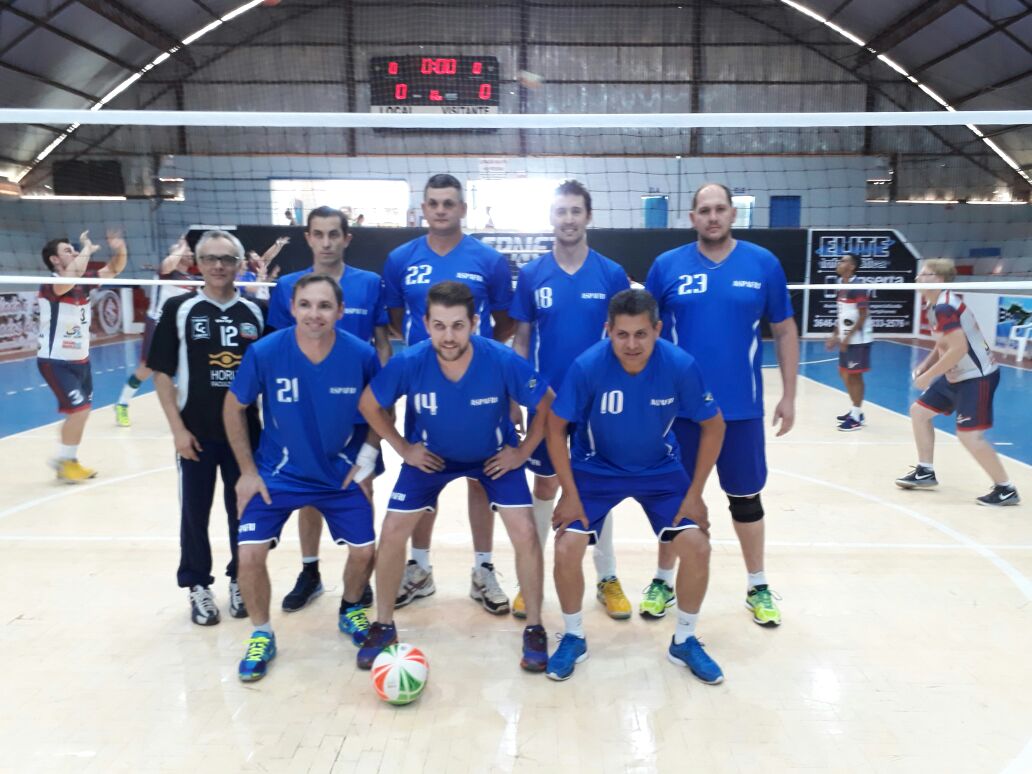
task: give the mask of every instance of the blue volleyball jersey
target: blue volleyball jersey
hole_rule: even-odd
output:
[[[467,235],[448,253],[441,257],[429,247],[426,235],[401,245],[389,253],[384,269],[385,299],[387,308],[404,308],[403,336],[407,345],[415,344],[428,338],[424,322],[427,292],[432,285],[448,280],[460,281],[470,287],[474,297],[476,313],[480,316],[480,324],[475,333],[491,338],[493,330],[490,312],[509,309],[513,297],[512,278],[508,263],[503,255],[475,238]]]
[[[764,317],[774,324],[793,316],[784,272],[779,261],[769,250],[739,239],[731,254],[721,264],[714,264],[699,253],[697,243],[688,244],[660,255],[649,270],[644,287],[657,299],[664,326],[661,335],[693,356],[728,421],[763,417],[760,321]]]
[[[372,342],[375,326],[387,326],[388,321],[381,277],[375,273],[346,265],[340,283],[344,297],[344,315],[336,324],[336,329],[350,333],[363,341]],[[314,272],[313,267],[278,278],[270,294],[268,325],[276,330],[294,326],[295,321],[291,311],[291,304],[294,287],[300,278]]]
[[[590,249],[584,264],[572,275],[561,269],[552,252],[540,257],[523,267],[519,274],[510,314],[515,320],[532,323],[529,356],[530,361],[554,389],[558,389],[572,361],[603,337],[609,300],[617,293],[630,287],[626,271],[620,265]]]
[[[373,347],[349,333],[338,331],[331,353],[321,363],[313,364],[297,345],[295,329],[291,327],[272,333],[249,347],[230,388],[241,404],[251,404],[262,396],[263,427],[255,457],[256,465],[267,486],[281,491],[308,492],[319,490],[338,490],[354,463],[358,452],[367,435],[368,427],[358,409],[359,398],[365,387],[379,371],[379,361]]]
[[[502,344],[480,336],[472,336],[473,356],[466,372],[458,382],[452,382],[443,375],[430,340],[425,340],[394,356],[372,382],[371,390],[381,407],[391,407],[403,395],[408,395],[407,410],[415,414],[405,422],[408,428],[406,440],[412,443],[423,443],[431,451],[450,462],[479,463],[491,457],[504,445],[518,445],[518,438],[509,416],[510,397],[525,406],[536,407],[548,389],[547,383],[535,372],[527,361]]]
[[[693,357],[660,338],[643,371],[635,375],[627,373],[617,358],[609,340],[598,342],[576,359],[568,371],[552,408],[556,415],[576,425],[571,446],[571,464],[574,469],[605,476],[673,474],[681,471],[680,452],[671,428],[676,417],[687,417],[699,422],[712,418],[720,411],[713,396],[706,388],[700,371]]]

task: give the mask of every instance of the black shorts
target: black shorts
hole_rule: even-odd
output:
[[[917,398],[917,403],[937,413],[948,415],[957,411],[956,426],[958,431],[973,431],[991,428],[993,424],[993,398],[1000,379],[1000,373],[998,369],[991,374],[954,383],[948,382],[944,376],[938,377],[923,394]]]
[[[36,358],[39,371],[57,398],[59,411],[68,414],[91,409],[93,390],[92,372],[90,362],[70,362],[52,359]]]
[[[871,350],[871,343],[853,344],[848,345],[846,351],[840,352],[839,359],[839,366],[840,370],[850,373],[864,373],[870,370]]]

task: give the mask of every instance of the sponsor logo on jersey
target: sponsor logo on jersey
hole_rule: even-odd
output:
[[[194,317],[190,319],[190,326],[193,340],[205,340],[210,339],[210,320],[206,317]]]
[[[348,386],[333,386],[329,388],[330,395],[336,395],[343,394],[350,395],[357,394],[357,388]]]
[[[658,399],[654,398],[650,400],[650,406],[664,406],[673,405],[675,398],[670,397],[668,398],[664,398]]]
[[[242,323],[240,327],[240,336],[245,339],[253,340],[258,338],[258,331],[256,326],[251,323]]]
[[[527,384],[528,388],[532,390],[535,389],[538,383],[536,377],[531,377]]]
[[[762,289],[762,285],[760,282],[748,280],[736,280],[732,283],[734,287],[746,287],[757,290]]]
[[[458,272],[456,275],[456,279],[463,280],[470,280],[479,282],[483,282],[484,280],[483,276],[479,274],[473,273],[462,272]]]
[[[229,369],[238,367],[243,357],[239,354],[227,351],[223,351],[217,353],[209,354],[209,365]]]
[[[710,403],[714,402],[714,398],[711,392],[706,392],[703,397],[703,403]]]
[[[499,398],[496,396],[488,396],[490,397],[479,398],[475,398],[470,400],[470,406],[480,406],[485,405],[496,404],[499,402]]]
[[[344,314],[347,315],[368,315],[369,313],[367,309],[355,307],[345,307]]]
[[[581,299],[598,300],[606,300],[607,297],[605,293],[591,292],[585,292],[581,294]]]

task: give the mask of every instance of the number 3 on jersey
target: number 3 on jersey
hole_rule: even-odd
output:
[[[405,278],[405,285],[420,284],[430,284],[429,278],[432,271],[432,266],[424,264],[409,266]]]
[[[686,274],[679,277],[681,284],[678,288],[678,295],[702,293],[706,292],[708,285],[708,275],[701,273],[692,275]]]

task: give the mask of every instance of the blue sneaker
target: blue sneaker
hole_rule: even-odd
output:
[[[545,629],[540,625],[525,627],[523,634],[523,652],[520,664],[523,669],[530,672],[542,672],[546,670],[548,664],[547,641],[547,635]]]
[[[338,625],[340,631],[350,637],[354,645],[360,646],[366,639],[370,626],[366,613],[366,607],[360,602],[340,609]]]
[[[836,416],[836,422],[842,422],[851,417],[851,412],[847,411],[847,412],[841,415]],[[859,420],[861,424],[865,424],[865,416],[863,412],[861,412]]]
[[[563,681],[572,676],[576,664],[584,661],[588,658],[586,639],[575,635],[565,634],[561,637],[557,650],[548,658],[546,676],[557,681]]]
[[[849,432],[858,430],[863,427],[863,421],[854,419],[852,416],[846,416],[837,427],[838,431]]]
[[[721,669],[706,653],[701,642],[694,636],[687,638],[682,644],[675,644],[672,638],[668,653],[668,659],[675,664],[688,667],[695,676],[705,683],[714,685],[722,682],[724,677]]]
[[[369,670],[378,655],[387,647],[398,642],[395,624],[382,624],[375,621],[369,628],[365,638],[357,654],[357,665],[359,669]]]
[[[276,650],[275,637],[272,633],[256,630],[252,634],[249,640],[245,657],[239,664],[238,674],[241,681],[250,682],[259,680],[265,676],[269,663],[276,657]]]

